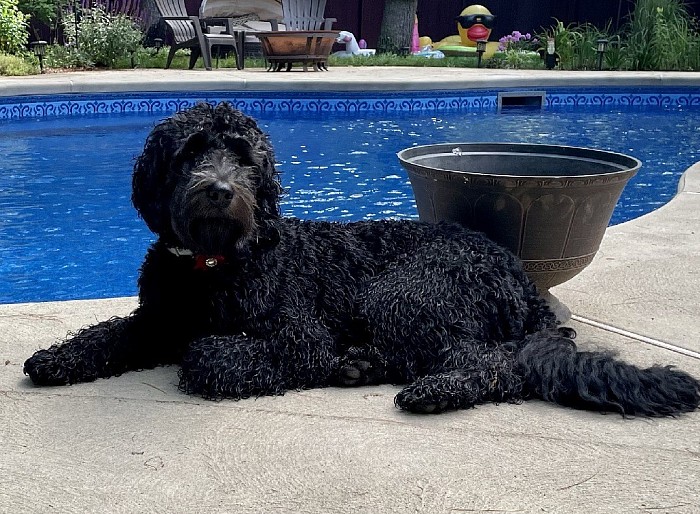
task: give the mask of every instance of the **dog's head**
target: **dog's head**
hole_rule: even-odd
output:
[[[254,236],[259,235],[270,221],[279,217],[279,198],[282,191],[275,168],[273,152],[267,137],[261,132],[255,121],[225,102],[214,106],[202,103],[178,113],[156,125],[147,138],[144,150],[137,159],[134,170],[132,202],[150,229],[168,244],[185,247],[197,253],[212,254],[225,254],[243,246]]]

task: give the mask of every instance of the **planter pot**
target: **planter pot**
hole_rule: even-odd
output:
[[[592,149],[549,145],[498,143],[451,143],[412,147],[398,153],[399,161],[407,169],[414,193],[420,220],[430,222],[453,221],[483,232],[494,241],[508,248],[521,258],[525,269],[543,296],[548,296],[548,289],[573,277],[590,263],[598,249],[615,206],[627,181],[635,175],[641,165],[639,160],[622,154]]]

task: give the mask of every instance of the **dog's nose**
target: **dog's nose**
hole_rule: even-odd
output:
[[[222,184],[213,184],[207,187],[206,192],[207,197],[211,203],[221,208],[227,207],[231,202],[234,196],[234,194],[231,188]]]

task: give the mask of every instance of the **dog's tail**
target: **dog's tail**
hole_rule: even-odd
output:
[[[542,331],[527,337],[518,355],[518,365],[524,378],[524,394],[575,408],[603,411],[616,411],[625,416],[639,415],[652,417],[677,415],[697,409],[700,403],[700,382],[688,374],[668,366],[655,366],[644,369],[618,360],[610,352],[588,352],[578,351],[573,341],[554,331]]]

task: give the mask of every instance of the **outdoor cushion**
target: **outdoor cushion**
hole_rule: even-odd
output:
[[[281,0],[203,0],[200,9],[200,17],[240,17],[252,14],[256,14],[260,20],[267,20],[274,19],[281,20],[283,16],[282,5]]]

